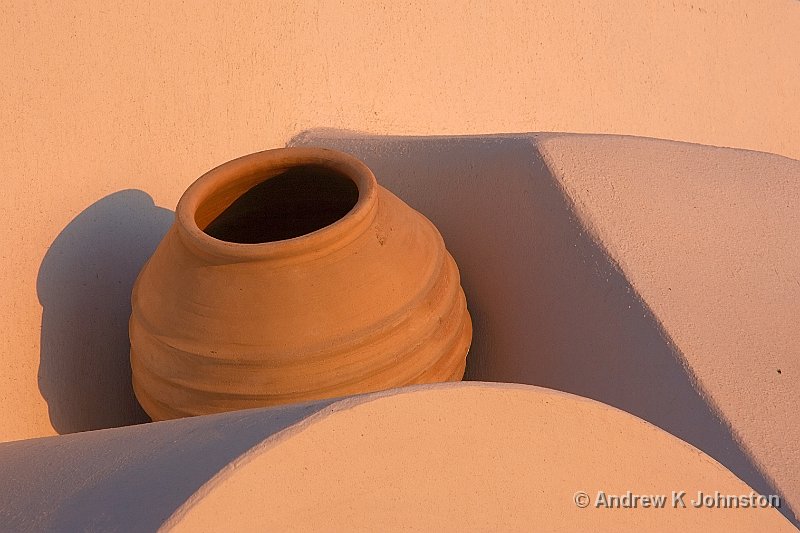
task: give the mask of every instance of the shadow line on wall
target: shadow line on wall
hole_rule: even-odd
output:
[[[683,365],[684,357],[663,326],[601,244],[595,241],[576,215],[571,202],[537,150],[536,134],[449,137],[373,136],[350,131],[319,129],[299,133],[288,146],[318,146],[341,150],[360,158],[372,169],[380,183],[430,219],[438,227],[459,267],[474,327],[473,344],[469,353],[466,379],[538,385],[594,399],[636,415],[704,451],[761,494],[777,494],[774,485],[736,441],[731,430],[698,391]],[[782,497],[784,515],[796,525],[800,525]]]

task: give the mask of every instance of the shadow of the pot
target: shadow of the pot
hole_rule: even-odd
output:
[[[155,206],[150,196],[140,190],[125,190],[107,196],[88,207],[70,222],[52,243],[41,264],[37,281],[37,293],[43,308],[40,345],[39,388],[48,405],[49,415],[54,428],[61,434],[128,425],[150,421],[132,394],[128,329],[132,286],[140,270],[172,223],[172,211]]]

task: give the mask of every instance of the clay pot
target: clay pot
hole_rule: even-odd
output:
[[[252,154],[214,168],[190,186],[177,205],[176,221],[139,275],[133,290],[130,329],[133,386],[139,402],[154,420],[305,401],[374,391],[412,384],[461,380],[472,331],[458,271],[437,230],[430,222],[377,183],[370,169],[352,156],[321,148],[287,148]]]

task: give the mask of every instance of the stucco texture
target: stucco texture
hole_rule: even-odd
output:
[[[366,162],[382,184],[436,223],[459,266],[475,329],[468,378],[540,385],[595,399],[644,419],[702,450],[758,491],[783,493],[788,517],[800,504],[800,424],[792,407],[800,403],[798,315],[800,260],[796,245],[800,191],[800,1],[581,2],[552,0],[533,3],[238,2],[228,4],[11,2],[0,5],[0,208],[8,221],[0,237],[0,440],[9,441],[147,422],[131,391],[128,328],[131,289],[136,275],[172,223],[174,207],[187,185],[214,166],[250,152],[283,146],[322,145],[352,153]],[[532,131],[615,135],[521,134]]]

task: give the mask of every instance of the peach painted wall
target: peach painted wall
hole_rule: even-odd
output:
[[[800,1],[748,1],[603,2],[550,0],[542,2],[346,2],[261,2],[205,3],[129,2],[111,6],[104,2],[59,3],[18,1],[0,4],[0,206],[7,222],[0,236],[0,441],[124,424],[143,419],[131,397],[125,365],[127,298],[133,278],[169,223],[173,207],[188,184],[207,169],[239,155],[283,145],[293,136],[312,127],[343,128],[377,134],[443,135],[525,131],[556,131],[631,134],[767,151],[800,158]]]

